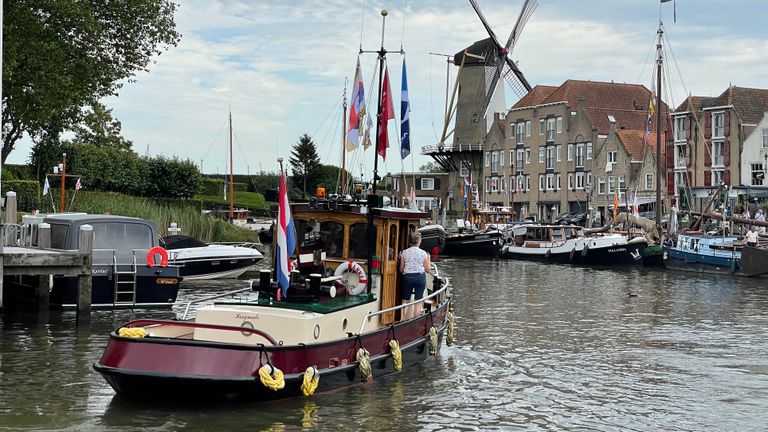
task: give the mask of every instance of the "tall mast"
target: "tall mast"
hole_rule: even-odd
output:
[[[661,181],[662,169],[661,146],[661,125],[662,115],[661,110],[662,62],[662,40],[663,32],[662,23],[660,20],[659,27],[657,32],[658,36],[657,49],[657,71],[656,100],[656,131],[657,135],[656,142],[656,165],[657,169],[656,178],[656,217],[655,222],[657,227],[661,228],[661,212],[662,208],[661,197]]]
[[[379,135],[381,126],[382,106],[381,102],[384,64],[386,57],[387,51],[384,47],[385,24],[388,13],[386,9],[382,9],[381,13],[382,17],[382,23],[381,44],[380,49],[378,52],[379,72],[378,89],[378,102],[376,136],[376,148],[374,154],[374,164],[372,186],[372,194],[377,195],[378,167],[378,163]],[[387,127],[386,123],[384,126]]]
[[[63,158],[61,174],[61,184],[60,189],[61,187],[60,198],[60,204],[59,211],[63,213],[65,210],[65,189],[66,169],[67,157],[66,153],[63,153]]]
[[[234,189],[233,166],[232,143],[232,122],[231,109],[229,115],[229,162],[230,166],[229,187],[229,219],[230,223],[234,223]]]
[[[342,197],[346,195],[345,190],[346,181],[345,176],[346,167],[345,169],[346,151],[346,123],[347,109],[346,86],[346,80],[345,84],[343,96],[343,104],[342,125],[342,129],[341,133],[342,139],[342,147],[341,145],[342,152],[341,161],[342,159],[341,182],[341,188],[340,188]]]

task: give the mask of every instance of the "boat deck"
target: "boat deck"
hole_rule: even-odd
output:
[[[234,301],[216,302],[215,305],[248,306],[267,306],[277,308],[291,309],[324,314],[335,312],[367,303],[372,302],[376,300],[376,296],[371,293],[366,294],[354,295],[345,295],[332,298],[326,298],[318,301],[300,302],[279,302],[269,298],[260,297],[256,300],[255,295],[253,301]]]

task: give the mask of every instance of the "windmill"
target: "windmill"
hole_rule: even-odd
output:
[[[478,119],[485,117],[494,97],[500,89],[499,81],[502,76],[515,94],[520,98],[526,95],[532,88],[517,65],[510,57],[511,52],[520,36],[525,25],[538,4],[536,0],[525,0],[521,11],[505,45],[502,45],[485,18],[476,0],[468,0],[480,19],[490,38],[475,45],[484,48],[484,52],[478,54],[483,57],[485,73],[484,81],[485,87],[482,91],[476,91],[476,103],[473,115]]]

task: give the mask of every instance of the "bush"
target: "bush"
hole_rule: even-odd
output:
[[[5,196],[6,192],[13,191],[17,193],[17,209],[21,211],[25,211],[29,212],[40,208],[40,196],[41,192],[40,185],[37,181],[31,180],[8,180],[2,182],[2,196]]]

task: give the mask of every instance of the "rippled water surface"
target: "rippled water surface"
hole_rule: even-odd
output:
[[[598,270],[524,262],[449,258],[441,261],[442,270],[453,280],[458,342],[422,365],[368,384],[306,398],[267,404],[245,404],[208,407],[135,405],[121,401],[90,365],[100,357],[111,329],[132,318],[172,318],[174,311],[96,312],[89,327],[77,329],[72,312],[43,315],[5,313],[0,319],[0,430],[66,430],[397,430],[765,430],[768,413],[768,282],[761,280],[696,275],[648,270]],[[231,282],[185,284],[180,297],[204,296],[229,289]]]

